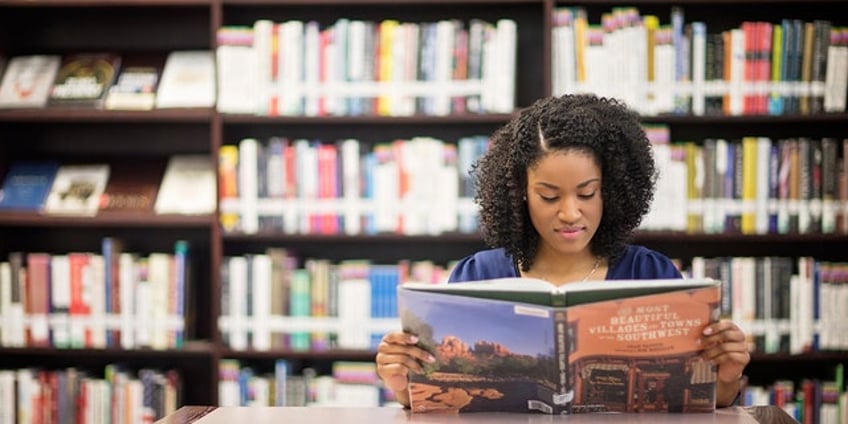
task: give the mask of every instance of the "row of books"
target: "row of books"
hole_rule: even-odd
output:
[[[118,347],[125,349],[142,348],[165,349],[179,348],[183,345],[186,329],[186,307],[191,286],[188,242],[177,240],[173,253],[155,252],[145,256],[125,250],[122,241],[109,237],[102,240],[102,252],[74,252],[62,254],[11,252],[7,261],[0,262],[0,346],[11,347],[97,348]]]
[[[221,223],[225,231],[251,233],[271,231],[289,234],[345,234],[349,235],[387,233],[408,234],[438,234],[457,231],[468,233],[477,230],[477,211],[471,201],[475,190],[469,175],[470,166],[488,147],[488,138],[483,136],[464,137],[453,144],[431,137],[422,136],[406,140],[401,139],[372,145],[369,151],[358,139],[347,139],[334,142],[277,137],[261,142],[254,138],[243,139],[236,145],[223,145],[219,151],[219,172]]]
[[[365,261],[342,261],[335,265],[326,260],[309,260],[303,268],[292,269],[294,258],[285,252],[279,252],[227,258],[223,280],[221,314],[219,325],[225,343],[235,350],[277,350],[374,349],[385,332],[397,327],[397,286],[412,281],[434,284],[445,283],[450,266],[432,274],[433,264],[372,265]],[[848,350],[847,327],[848,317],[842,305],[848,304],[848,264],[819,261],[812,258],[764,257],[712,258],[696,257],[682,272],[693,278],[711,277],[722,282],[721,315],[732,318],[749,336],[749,349],[756,352],[797,354],[823,350]]]
[[[215,65],[213,52],[204,50],[182,50],[163,55],[124,55],[114,52],[80,52],[65,54],[34,54],[9,57],[5,72],[0,66],[0,108],[33,108],[56,107],[95,108],[115,110],[150,110],[156,108],[214,107],[215,103]]]
[[[848,351],[848,314],[844,307],[848,301],[848,263],[820,261],[809,257],[792,258],[784,257],[721,257],[713,258],[695,257],[686,273],[694,278],[711,277],[722,282],[721,312],[723,316],[729,317],[744,330],[748,338],[749,350],[766,353],[784,353],[797,354],[816,351]]]
[[[503,18],[494,23],[472,18],[468,23],[456,19],[417,23],[387,19],[380,22],[343,18],[323,27],[316,21],[289,20],[282,23],[262,18],[250,26],[223,26],[217,33],[218,94],[217,110],[227,113],[306,116],[355,115],[405,116],[419,114],[440,116],[465,113],[511,113],[515,104],[515,84],[518,28],[514,20]]]
[[[833,26],[827,18],[808,22],[798,19],[784,19],[780,22],[744,21],[736,28],[710,33],[706,22],[686,22],[682,7],[672,7],[668,23],[662,23],[656,15],[642,15],[635,7],[617,7],[602,15],[601,22],[589,22],[584,7],[559,7],[554,11],[552,36],[553,50],[552,70],[554,94],[582,91],[620,98],[643,114],[652,115],[667,113],[700,115],[803,114],[845,111],[848,86],[848,28]]]
[[[745,384],[741,394],[740,403],[747,406],[758,405],[773,405],[783,409],[789,415],[800,423],[821,424],[840,424],[848,422],[848,391],[845,386],[846,378],[844,364],[838,364],[835,369],[833,380],[826,380],[806,378],[796,382],[789,380],[778,380],[766,387]]]
[[[306,259],[300,268],[293,253],[281,248],[269,248],[265,253],[226,257],[222,262],[221,314],[218,324],[224,342],[234,350],[266,350],[322,351],[332,349],[375,349],[382,335],[397,327],[397,285],[410,280],[435,283],[447,281],[447,268],[424,261],[376,265],[367,260],[346,260],[335,264],[326,259]]]
[[[245,365],[235,359],[222,359],[219,363],[219,406],[249,406],[256,407],[279,406],[364,407],[375,407],[385,405],[392,400],[392,394],[381,386],[376,371],[376,365],[372,362],[335,361],[332,365],[330,375],[319,375],[314,368],[304,368],[300,374],[295,373],[288,361],[281,359],[274,360],[273,370],[269,372]]]
[[[6,173],[0,193],[0,211],[18,211],[37,212],[54,215],[91,216],[106,213],[206,214],[214,213],[216,206],[215,194],[216,186],[215,168],[209,155],[175,155],[166,160],[124,160],[111,163],[62,163],[52,160],[15,161]]]
[[[669,142],[667,128],[663,128],[660,136],[652,140],[659,175],[654,203],[639,229],[646,230],[665,230],[712,234],[732,233],[751,234],[848,234],[848,164],[848,139],[801,137],[778,139],[752,136],[739,139],[708,138],[702,141]]]
[[[103,371],[104,378],[96,377],[94,373],[80,369],[49,370],[38,368],[0,369],[0,423],[58,423],[89,424],[102,423],[127,424],[150,423],[176,411],[181,405],[182,382],[178,371],[171,369],[165,371],[149,368],[141,368],[134,372],[119,365],[109,364]]]

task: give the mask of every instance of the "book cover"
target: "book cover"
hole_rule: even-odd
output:
[[[104,212],[133,212],[148,213],[152,212],[164,171],[165,166],[164,161],[146,160],[148,161],[139,161],[114,163],[111,167],[112,171],[100,200],[99,211]]]
[[[120,68],[121,60],[120,55],[109,53],[81,53],[64,56],[54,83],[51,89],[48,104],[49,106],[70,107],[101,107],[108,91],[114,82]]]
[[[424,374],[410,374],[409,392],[412,412],[523,412],[536,411],[549,414],[570,414],[588,412],[710,412],[715,410],[715,367],[701,359],[698,341],[702,328],[718,319],[720,306],[720,282],[712,279],[589,281],[557,287],[542,280],[517,278],[455,284],[430,284],[406,283],[398,287],[398,300],[403,330],[419,336],[419,345],[438,359],[434,364],[424,364]]]
[[[45,203],[44,212],[48,214],[61,214],[91,216],[96,215],[99,205],[101,196],[109,178],[110,168],[108,164],[85,164],[81,165],[61,165],[58,170]]]
[[[39,162],[23,162],[13,163],[6,175],[0,194],[0,210],[41,211],[59,166],[58,162],[48,161]]]
[[[0,108],[42,108],[46,106],[50,90],[56,77],[61,61],[61,57],[57,55],[28,55],[12,57],[8,63],[0,85]]]
[[[215,56],[211,51],[205,50],[198,51],[174,51],[169,54],[165,63],[156,96],[156,108],[181,108],[214,107],[216,99],[216,83]]]
[[[130,57],[123,61],[121,69],[114,84],[109,89],[105,99],[104,107],[109,110],[152,110],[155,106],[156,93],[164,63],[164,59],[155,57]]]
[[[154,207],[156,214],[176,214],[195,215],[210,214],[215,211],[217,186],[215,171],[215,166],[208,155],[189,155],[173,155],[166,166]]]

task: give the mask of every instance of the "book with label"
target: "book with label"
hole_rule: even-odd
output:
[[[171,214],[194,215],[210,214],[215,211],[217,190],[216,173],[213,162],[209,156],[200,154],[194,155],[175,155],[169,159],[155,203],[154,209],[157,214]]]
[[[165,59],[151,56],[143,56],[135,57],[129,56],[124,59],[122,66],[115,83],[109,88],[104,105],[107,110],[151,110],[155,107],[157,90]]]
[[[121,59],[119,55],[111,53],[80,53],[68,55],[64,57],[50,93],[48,106],[71,107],[85,107],[100,108],[120,69]]]
[[[0,108],[42,108],[46,106],[50,92],[61,62],[61,55],[27,55],[13,57],[9,60],[0,85]]]
[[[12,164],[4,179],[3,185],[0,191],[0,210],[11,210],[36,212],[42,209],[60,164],[53,161],[28,161],[26,162],[17,162]]]
[[[716,368],[701,358],[700,335],[705,326],[718,320],[720,311],[720,282],[712,279],[624,280],[574,282],[558,287],[542,280],[523,278],[502,279],[451,284],[406,283],[398,287],[398,301],[403,331],[419,336],[418,346],[437,358],[434,364],[423,364],[425,373],[410,375],[409,393],[412,412],[540,412],[550,414],[574,414],[588,412],[711,412],[715,410]]]
[[[135,161],[122,161],[111,164],[111,170],[109,179],[100,200],[99,211],[110,213],[152,213],[159,187],[163,177],[165,165],[164,160],[137,160]]]
[[[204,50],[172,51],[166,59],[156,96],[156,108],[196,108],[205,107],[210,108],[215,106],[216,96],[216,81],[215,56],[212,51]]]
[[[98,212],[101,196],[109,179],[110,169],[109,164],[63,164],[58,170],[45,204],[44,213],[51,214],[93,216]]]

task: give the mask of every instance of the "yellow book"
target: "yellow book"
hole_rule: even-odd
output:
[[[586,79],[585,52],[587,41],[586,36],[586,32],[588,24],[588,19],[585,9],[580,8],[576,8],[575,11],[574,25],[575,49],[575,57],[577,81],[580,83],[585,83]]]
[[[743,234],[756,234],[756,220],[755,205],[757,193],[757,147],[758,142],[756,137],[744,137],[742,141],[743,166],[742,175],[742,200],[741,229]]]
[[[393,58],[393,49],[395,34],[400,22],[396,20],[385,20],[380,23],[379,32],[379,36],[378,79],[380,83],[387,83],[392,81],[394,69]],[[377,111],[379,116],[388,116],[392,115],[392,110],[391,97],[386,93],[381,93],[377,99]]]
[[[782,69],[784,65],[782,60],[783,58],[783,28],[779,25],[774,25],[773,30],[772,52],[771,65],[771,76],[772,90],[770,94],[768,106],[768,113],[771,115],[779,115],[783,113],[783,97],[781,93],[777,88],[781,80]]]
[[[691,141],[681,143],[684,150],[687,173],[687,201],[688,205],[687,222],[687,233],[703,233],[703,206],[694,209],[692,205],[696,203],[701,204],[703,184],[704,182],[704,167],[701,149],[699,145]]]

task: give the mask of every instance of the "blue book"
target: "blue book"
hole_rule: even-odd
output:
[[[46,161],[34,161],[32,162],[19,162],[12,164],[5,178],[0,196],[0,210],[41,211],[51,187],[59,166],[58,162]]]

